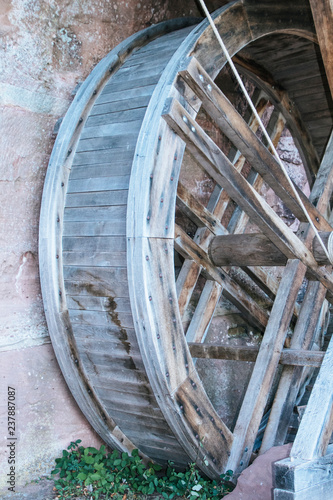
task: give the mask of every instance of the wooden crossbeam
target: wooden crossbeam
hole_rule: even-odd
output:
[[[265,201],[233,166],[223,153],[217,146],[190,116],[177,100],[171,99],[166,106],[163,116],[171,128],[185,141],[188,148],[191,153],[214,180],[227,190],[229,194],[234,200],[250,217],[264,234],[288,257],[290,252],[306,266],[310,268],[315,278],[321,282],[329,291],[333,293],[333,279],[322,269],[318,265],[313,255],[303,242],[290,230]]]
[[[277,161],[249,127],[230,102],[201,66],[195,58],[192,58],[185,70],[180,72],[181,75],[193,91],[198,95],[205,109],[225,134],[236,146],[248,160],[253,168],[257,170],[267,183],[276,193],[298,219],[305,222],[307,220],[295,197],[295,195],[280,166]],[[329,231],[333,229],[326,220],[312,204],[300,189],[295,186],[301,199],[317,228],[324,231]]]
[[[233,347],[215,344],[205,344],[193,342],[189,342],[188,344],[192,357],[197,358],[215,359],[226,360],[240,361],[255,362],[257,358],[259,350],[259,347]],[[323,351],[309,351],[301,349],[284,349],[281,353],[279,363],[283,365],[294,366],[305,366],[320,367],[325,354]]]
[[[264,235],[260,233],[251,233],[249,234],[237,234],[216,236],[211,241],[209,249],[209,254],[212,261],[216,266],[285,266],[288,258],[293,258],[293,254],[290,252],[289,256],[281,253],[277,247]],[[313,239],[312,251],[317,263],[321,265],[331,265],[317,239]],[[331,233],[329,232],[320,232],[320,236],[326,246]]]
[[[221,286],[223,295],[238,308],[246,319],[254,326],[261,331],[263,331],[268,321],[268,313],[262,308],[244,291],[238,285],[226,272],[221,269],[215,267],[210,260],[208,254],[189,237],[177,224],[175,227],[175,239],[174,244],[177,251],[186,258],[190,258],[203,268],[209,276]]]

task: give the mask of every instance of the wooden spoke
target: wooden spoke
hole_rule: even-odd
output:
[[[187,342],[203,342],[216,308],[222,292],[222,286],[214,281],[207,280],[194,313],[193,317],[186,333],[186,338]]]
[[[200,274],[202,266],[194,260],[186,259],[181,269],[176,282],[176,288],[180,315],[182,319],[190,300]]]
[[[290,98],[287,91],[281,88],[276,82],[271,74],[263,67],[238,55],[234,59],[236,66],[239,67],[244,75],[253,81],[264,90],[269,97],[276,108],[280,110],[282,114],[288,121],[288,126],[298,147],[307,175],[309,183],[312,184],[314,175],[318,171],[320,163],[318,154],[313,144],[310,134],[304,124],[299,112]]]
[[[223,153],[216,145],[194,121],[177,100],[171,100],[163,116],[168,123],[186,143],[190,151],[212,178],[228,191],[231,196],[242,209],[248,213],[250,217],[262,231],[287,257],[292,253],[296,259],[300,259],[304,265],[309,267],[315,278],[322,282],[329,291],[333,292],[333,279],[326,272],[319,268],[312,254],[304,244],[281,220],[264,200],[232,165]]]
[[[237,307],[249,322],[261,331],[267,326],[268,317],[267,312],[263,309],[244,291],[235,283],[233,279],[229,277],[227,273],[221,269],[216,268],[211,262],[207,253],[192,240],[180,227],[176,225],[175,230],[175,249],[186,258],[192,259],[202,266],[208,275],[222,287],[224,296]]]
[[[209,344],[192,342],[188,344],[190,349],[191,355],[195,358],[215,359],[226,360],[240,361],[255,362],[259,352],[259,347],[232,347],[223,345]],[[304,349],[283,349],[280,356],[279,363],[283,365],[298,367],[311,366],[316,367],[320,367],[325,353],[321,351],[308,351]]]
[[[285,204],[295,215],[301,221],[306,221],[304,214],[298,203],[290,186],[276,159],[270,154],[263,144],[251,130],[229,101],[214,83],[197,61],[193,58],[190,62],[186,70],[181,73],[184,79],[188,84],[197,94],[201,100],[203,105],[212,118],[226,135],[237,147]],[[303,194],[301,190],[297,189],[300,196],[304,204],[312,219],[319,229],[328,231],[332,229],[326,220],[309,201],[307,197]]]
[[[291,416],[299,389],[300,383],[302,379],[302,367],[289,366],[284,369],[281,377],[272,408],[261,446],[260,453],[263,453],[273,446],[284,444]],[[318,322],[325,294],[325,289],[319,282],[310,282],[303,301],[300,313],[291,341],[290,350],[302,349],[302,352],[308,353],[307,349],[311,349],[313,338]],[[324,352],[319,354],[323,356]]]
[[[183,185],[180,181],[177,189],[177,205],[181,210],[181,211],[187,215],[189,219],[193,221],[198,227],[206,227],[211,233],[216,234],[227,234],[226,230],[217,217],[206,209]]]

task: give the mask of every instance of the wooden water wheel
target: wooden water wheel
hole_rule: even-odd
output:
[[[61,369],[78,404],[97,432],[112,447],[128,451],[137,448],[145,455],[161,463],[171,459],[179,466],[194,460],[211,477],[229,468],[238,473],[248,464],[263,415],[271,405],[270,417],[263,440],[262,449],[284,442],[290,417],[304,374],[304,365],[319,366],[324,354],[315,345],[322,306],[332,299],[333,283],[327,263],[290,188],[278,164],[259,137],[258,126],[238,94],[208,22],[184,19],[159,24],[129,38],[102,60],[80,88],[61,126],[49,165],[43,197],[40,230],[40,263],[43,297],[50,334]],[[309,197],[299,190],[305,205],[319,231],[328,241],[331,229],[328,219],[332,189],[332,140],[328,142],[332,124],[332,103],[309,7],[306,1],[270,3],[245,1],[232,2],[215,13],[215,21],[227,47],[248,83],[258,111],[265,118],[268,130],[275,144],[286,126],[299,150],[311,193]],[[213,359],[228,359],[230,363],[247,363],[251,376],[248,384],[239,379],[241,398],[231,430],[208,392],[224,383],[223,365],[212,382],[199,367],[198,357],[213,363]],[[207,334],[221,299],[231,304],[249,327],[263,336],[260,348],[209,343]],[[262,193],[269,188],[299,224],[296,234],[270,206]],[[283,348],[288,329],[293,332],[289,348]],[[199,193],[197,183],[206,184],[205,193]],[[272,405],[272,389],[278,395]]]

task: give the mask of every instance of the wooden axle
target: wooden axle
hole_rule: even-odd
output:
[[[195,358],[202,358],[239,361],[255,362],[259,351],[259,347],[231,347],[223,345],[211,344],[193,343],[189,342],[188,344],[191,354]],[[283,365],[296,366],[309,366],[320,367],[325,353],[321,351],[311,351],[300,349],[283,349],[280,358],[279,363]]]
[[[215,266],[285,266],[288,258],[292,259],[296,258],[291,251],[289,256],[285,255],[262,233],[251,233],[247,234],[220,235],[213,238],[210,245],[209,252],[210,257]],[[312,251],[315,259],[319,265],[329,265],[330,263],[324,251],[317,238],[314,238],[312,245]],[[332,253],[332,243],[331,232],[320,232],[320,235],[331,256]]]

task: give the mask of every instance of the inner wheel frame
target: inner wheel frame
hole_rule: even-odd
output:
[[[263,354],[257,364],[235,430],[232,434],[216,413],[204,390],[193,363],[183,330],[173,271],[174,267],[173,254],[174,246],[184,257],[192,259],[198,269],[204,268],[215,281],[209,282],[210,292],[215,293],[213,301],[217,301],[222,289],[230,277],[221,269],[212,265],[203,245],[199,246],[173,223],[177,192],[176,187],[184,151],[184,143],[185,133],[181,134],[181,119],[196,134],[195,116],[200,105],[194,92],[181,82],[182,70],[178,72],[178,63],[185,68],[190,64],[186,58],[194,55],[212,80],[220,72],[225,62],[216,47],[207,27],[201,36],[192,41],[192,35],[183,43],[183,56],[177,53],[169,64],[156,90],[140,132],[130,185],[127,232],[128,242],[128,263],[131,301],[139,343],[149,378],[155,393],[159,395],[159,404],[171,427],[177,435],[190,457],[199,462],[204,471],[206,462],[216,470],[233,469],[237,474],[245,467],[250,458],[254,441],[272,382],[279,356],[276,352],[266,365],[269,374],[265,380],[259,377],[265,388],[251,410],[251,394],[256,384],[255,378],[263,367]],[[305,276],[306,266],[290,261],[286,268],[284,281],[280,287],[276,300],[281,320],[277,324],[274,318],[266,332],[262,348],[263,353],[275,336],[273,330],[279,330],[277,344],[281,353],[286,330],[284,322],[291,319],[298,291]],[[247,29],[240,35],[237,27],[233,24],[234,36],[225,41],[228,49],[233,56],[254,39]],[[255,313],[251,310],[250,319],[263,330],[268,322],[267,313],[258,309]],[[223,27],[233,15],[233,8],[221,10],[215,19],[223,34]],[[175,127],[174,119],[170,120],[171,107],[180,118]],[[263,24],[258,37],[269,34]],[[302,31],[301,35],[312,39],[312,33]],[[319,312],[323,299],[322,294],[316,306]],[[197,340],[194,332],[190,340]],[[206,40],[212,45],[209,51]]]

